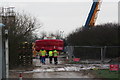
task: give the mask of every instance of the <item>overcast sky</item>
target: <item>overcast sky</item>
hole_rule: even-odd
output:
[[[37,32],[38,34],[42,31],[50,32],[63,31],[64,31],[64,34],[67,34],[71,32],[77,28],[80,27],[85,24],[86,19],[90,10],[92,4],[92,0],[84,0],[84,3],[83,0],[48,0],[50,1],[46,0],[29,0],[29,3],[28,1],[20,0],[12,0],[8,2],[8,0],[7,0],[4,2],[1,0],[0,3],[0,7],[5,7],[14,6],[16,11],[18,11],[20,12],[24,10],[27,14],[31,14],[31,16],[34,16],[38,18],[39,22],[43,24],[43,25],[39,31]],[[118,21],[118,0],[105,0],[103,1],[101,6],[100,11],[98,14],[98,19],[97,17],[96,25],[99,24],[101,24],[109,22],[113,22],[117,23]]]

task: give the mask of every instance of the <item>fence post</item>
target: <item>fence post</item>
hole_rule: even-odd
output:
[[[101,47],[101,62],[102,64],[104,60],[103,55],[103,47]]]
[[[104,55],[103,56],[105,60],[106,57],[106,50],[107,46],[104,46]]]

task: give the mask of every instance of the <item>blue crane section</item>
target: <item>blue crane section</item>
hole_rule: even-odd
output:
[[[100,1],[101,0],[93,0],[93,3],[90,11],[88,16],[84,27],[89,27],[94,26],[96,18],[97,18],[97,12],[99,11]]]

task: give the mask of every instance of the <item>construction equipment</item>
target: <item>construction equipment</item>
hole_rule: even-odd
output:
[[[89,27],[93,27],[95,24],[95,22],[97,18],[98,11],[100,11],[101,0],[93,0],[93,3],[90,11],[88,16],[84,27],[89,28]]]

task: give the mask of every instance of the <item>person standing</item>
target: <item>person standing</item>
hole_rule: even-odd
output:
[[[52,64],[53,52],[54,51],[49,51],[49,58],[50,64]]]
[[[59,64],[58,63],[58,58],[57,60],[59,52],[56,50],[53,51],[54,55],[53,53],[54,61],[55,65]]]
[[[38,54],[39,54],[40,64],[42,61],[42,50],[40,50]]]
[[[40,51],[41,57],[41,61],[44,65],[45,64],[45,60],[46,54],[46,50],[42,49]]]

